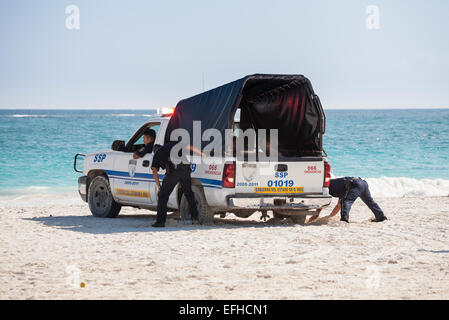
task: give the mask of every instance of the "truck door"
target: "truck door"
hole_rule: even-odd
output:
[[[134,159],[133,155],[135,151],[143,147],[143,131],[147,128],[155,130],[157,135],[160,125],[159,121],[147,124],[140,128],[127,144],[127,150],[117,155],[114,164],[114,171],[107,173],[112,181],[113,193],[120,201],[132,204],[141,204],[150,205],[157,202],[154,186],[154,181],[151,168],[153,153],[147,154],[142,158]]]

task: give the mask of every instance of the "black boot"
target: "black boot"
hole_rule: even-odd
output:
[[[193,212],[195,213],[190,212],[190,215],[192,220],[192,224],[198,224],[199,222],[198,212]]]
[[[349,218],[346,216],[341,216],[340,222],[341,221],[345,221],[343,222],[349,223]]]
[[[160,222],[157,222],[153,224],[152,227],[158,228],[162,228],[165,227],[165,224]]]
[[[372,219],[371,222],[381,222],[389,219],[384,215],[378,218]]]

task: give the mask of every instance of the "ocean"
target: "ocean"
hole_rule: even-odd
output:
[[[440,196],[449,194],[449,109],[434,109],[424,110],[410,109],[408,110],[325,110],[327,119],[324,146],[334,176],[358,176],[367,178],[376,196]],[[21,110],[0,110],[0,196],[10,196],[29,193],[77,192],[77,178],[81,175],[73,171],[73,158],[76,153],[86,153],[110,148],[113,141],[117,139],[128,140],[135,131],[151,116],[155,114],[154,110]]]

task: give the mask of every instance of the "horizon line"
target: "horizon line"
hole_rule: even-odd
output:
[[[0,107],[0,110],[137,110],[156,110],[161,107],[106,107],[71,107],[67,108],[49,107]],[[391,106],[393,107],[322,107],[326,110],[408,110],[415,109],[413,110],[442,109],[449,109],[449,106],[437,106],[421,107],[417,106],[403,107]]]

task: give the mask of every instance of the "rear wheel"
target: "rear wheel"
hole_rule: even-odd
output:
[[[248,218],[255,213],[253,212],[255,211],[250,211],[252,212],[234,212],[233,214],[238,217],[241,218]]]
[[[273,211],[273,218],[277,220],[283,220],[283,219],[287,217],[280,214],[275,211]]]
[[[119,204],[113,199],[112,194],[110,187],[109,182],[104,176],[96,176],[92,181],[89,186],[88,197],[88,202],[90,210],[93,215],[97,217],[108,218],[113,218],[117,217],[121,209],[121,205]]]
[[[289,216],[289,211],[281,211],[282,213],[274,211],[273,212],[273,218],[277,220],[282,220],[286,218],[289,218],[292,223],[297,224],[305,224],[307,217],[304,213],[304,215],[297,215],[299,214],[292,215],[290,214]]]
[[[294,224],[301,224],[301,225],[305,224],[305,223],[307,216],[305,215],[294,215],[289,217]]]
[[[213,223],[214,219],[214,212],[210,208],[207,203],[203,190],[199,186],[193,185],[192,188],[199,216],[198,217],[200,224],[208,224]],[[180,215],[182,221],[191,220],[192,218],[190,214],[189,205],[187,199],[183,193],[180,204]]]

